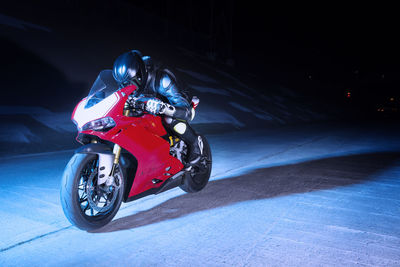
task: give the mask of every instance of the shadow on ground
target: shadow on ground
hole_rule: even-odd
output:
[[[400,153],[386,152],[388,153],[379,153],[345,156],[322,159],[297,164],[258,169],[242,175],[221,180],[211,181],[202,192],[191,194],[185,194],[168,200],[159,205],[147,210],[113,221],[106,226],[93,232],[111,232],[135,228],[167,220],[182,217],[197,212],[229,205],[239,202],[277,197],[291,194],[308,192],[361,183],[374,178],[374,174],[392,165],[395,161],[400,160]]]

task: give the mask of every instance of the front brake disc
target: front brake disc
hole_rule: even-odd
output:
[[[94,183],[93,181],[97,174],[97,170],[95,170],[89,177],[87,184],[88,184],[88,187],[86,188],[87,192],[88,200],[90,207],[94,210],[98,212],[106,212],[110,210],[112,208],[117,196],[117,192],[119,188],[119,186],[113,188],[112,192],[107,192],[98,185],[97,186],[97,182]],[[104,202],[100,202],[100,201],[102,197],[106,201]],[[104,206],[98,206],[98,204],[104,204]],[[110,200],[108,199],[111,194],[112,194],[112,196]],[[98,199],[96,200],[98,201],[93,200],[93,197]],[[116,179],[120,179],[119,177]]]

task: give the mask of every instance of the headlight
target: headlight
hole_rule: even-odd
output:
[[[92,130],[97,131],[107,131],[112,128],[116,125],[114,121],[111,117],[106,117],[104,118],[103,118],[91,121],[87,123],[82,127],[82,131]]]

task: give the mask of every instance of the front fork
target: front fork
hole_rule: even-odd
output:
[[[115,144],[113,150],[114,157],[112,171],[111,169],[110,176],[113,176],[115,171],[115,169],[117,166],[118,165],[121,152],[122,148],[117,144]]]
[[[98,179],[98,185],[104,184],[104,183],[109,186],[113,184],[114,184],[114,177],[117,166],[118,166],[122,148],[117,144],[114,145],[113,153],[98,153],[99,158]]]
[[[119,162],[120,155],[122,150],[121,146],[117,145],[119,144],[114,144],[113,152],[114,156],[113,166],[112,173],[111,171],[110,176],[114,174],[114,171],[117,166]],[[129,108],[124,110],[124,115],[127,116],[129,116],[130,112]]]
[[[114,180],[113,178],[115,174],[115,171],[119,163],[119,161],[122,149],[118,144],[114,144],[113,153],[111,154],[99,153],[99,162],[98,183],[100,185],[104,183],[108,185],[114,184]],[[123,115],[128,116],[129,114],[129,110],[125,110]],[[97,143],[97,141],[93,139],[92,143]]]

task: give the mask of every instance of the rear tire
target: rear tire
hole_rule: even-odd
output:
[[[203,154],[205,159],[204,159],[206,163],[204,169],[200,172],[195,172],[191,174],[187,174],[183,180],[183,182],[180,186],[181,189],[186,192],[191,193],[197,192],[203,189],[207,184],[209,180],[212,168],[212,156],[210,147],[208,142],[206,138],[202,135],[201,136],[201,137],[203,141]],[[196,168],[198,167],[193,167]]]
[[[86,211],[82,209],[82,199],[78,192],[83,189],[81,182],[84,176],[84,173],[88,174],[88,165],[98,162],[98,156],[95,154],[80,154],[78,153],[73,156],[65,168],[62,180],[60,194],[60,198],[64,214],[71,223],[80,229],[89,231],[97,229],[109,223],[113,218],[117,212],[121,204],[123,196],[124,186],[124,178],[121,176],[119,188],[112,192],[118,194],[112,204],[113,206],[105,212],[98,212],[96,215],[90,216],[84,212]],[[120,172],[122,176],[121,169]]]

